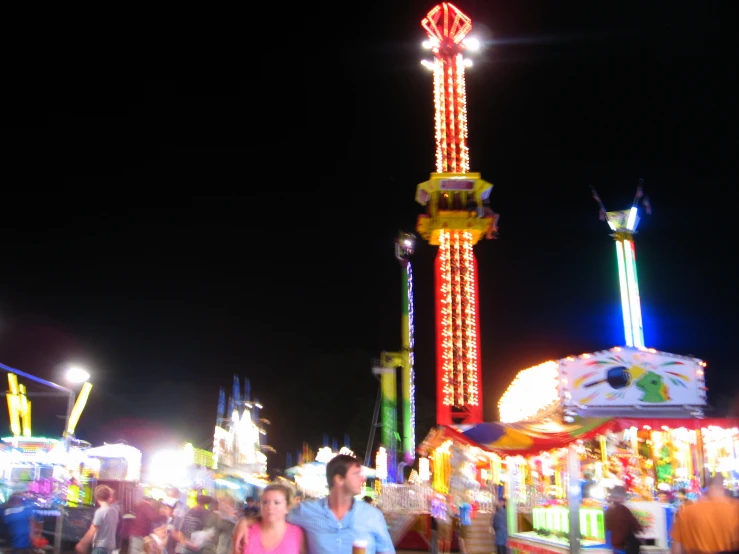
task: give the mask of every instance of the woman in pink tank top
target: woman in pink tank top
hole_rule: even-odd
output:
[[[305,554],[304,546],[304,536],[301,528],[287,522],[286,517],[289,511],[291,492],[288,487],[281,485],[269,485],[264,489],[260,501],[261,515],[258,521],[248,527],[246,544],[242,554]]]

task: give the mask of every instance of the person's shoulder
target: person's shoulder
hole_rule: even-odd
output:
[[[363,517],[380,517],[384,518],[384,515],[381,509],[375,506],[363,501],[355,501],[355,505],[359,514]]]
[[[326,497],[318,499],[309,499],[301,501],[294,509],[299,511],[306,512],[313,512],[323,510],[328,501]]]
[[[291,533],[296,534],[302,536],[304,532],[302,528],[298,525],[288,522],[287,525]]]

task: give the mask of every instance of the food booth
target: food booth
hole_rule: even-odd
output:
[[[498,478],[487,485],[501,485],[508,500],[509,546],[513,551],[537,554],[590,551],[594,554],[610,552],[604,525],[607,490],[621,484],[630,493],[627,505],[646,528],[640,536],[646,552],[663,552],[669,550],[669,530],[680,503],[697,498],[708,476],[722,472],[730,489],[737,490],[737,449],[739,445],[739,419],[705,418],[706,393],[703,361],[649,349],[617,347],[607,350],[548,362],[519,372],[499,402],[501,422],[448,426],[433,431],[421,447],[433,458],[434,472],[445,473],[442,447],[489,452],[491,466],[499,463]]]

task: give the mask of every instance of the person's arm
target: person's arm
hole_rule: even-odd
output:
[[[75,546],[75,551],[79,554],[86,554],[91,544],[98,529],[96,525],[92,524],[88,530],[83,536],[80,540]]]
[[[300,528],[301,541],[300,554],[308,554],[308,550],[307,539],[305,532]]]
[[[246,517],[242,517],[236,524],[232,536],[232,554],[241,554],[248,543],[248,528],[253,519]]]
[[[375,538],[376,550],[377,554],[395,554],[395,549],[391,538],[389,532],[388,526],[383,513],[379,509],[375,508],[376,514],[379,516],[376,524],[377,532]]]

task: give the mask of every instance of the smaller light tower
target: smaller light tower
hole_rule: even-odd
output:
[[[607,212],[595,189],[591,187],[593,197],[600,206],[600,220],[606,221],[612,231],[612,236],[615,240],[619,277],[619,281],[626,346],[641,348],[645,348],[644,336],[637,273],[634,237],[639,221],[638,208],[640,201],[648,215],[652,212],[648,198],[643,195],[643,179],[640,179],[631,208],[626,210]]]
[[[414,315],[413,292],[413,276],[411,263],[409,257],[413,254],[415,246],[415,235],[411,233],[400,232],[396,242],[395,255],[401,266],[402,273],[401,278],[402,291],[401,348],[402,359],[401,378],[402,402],[402,438],[403,460],[406,465],[412,464],[415,458],[415,420],[416,416],[415,403],[414,346]]]

